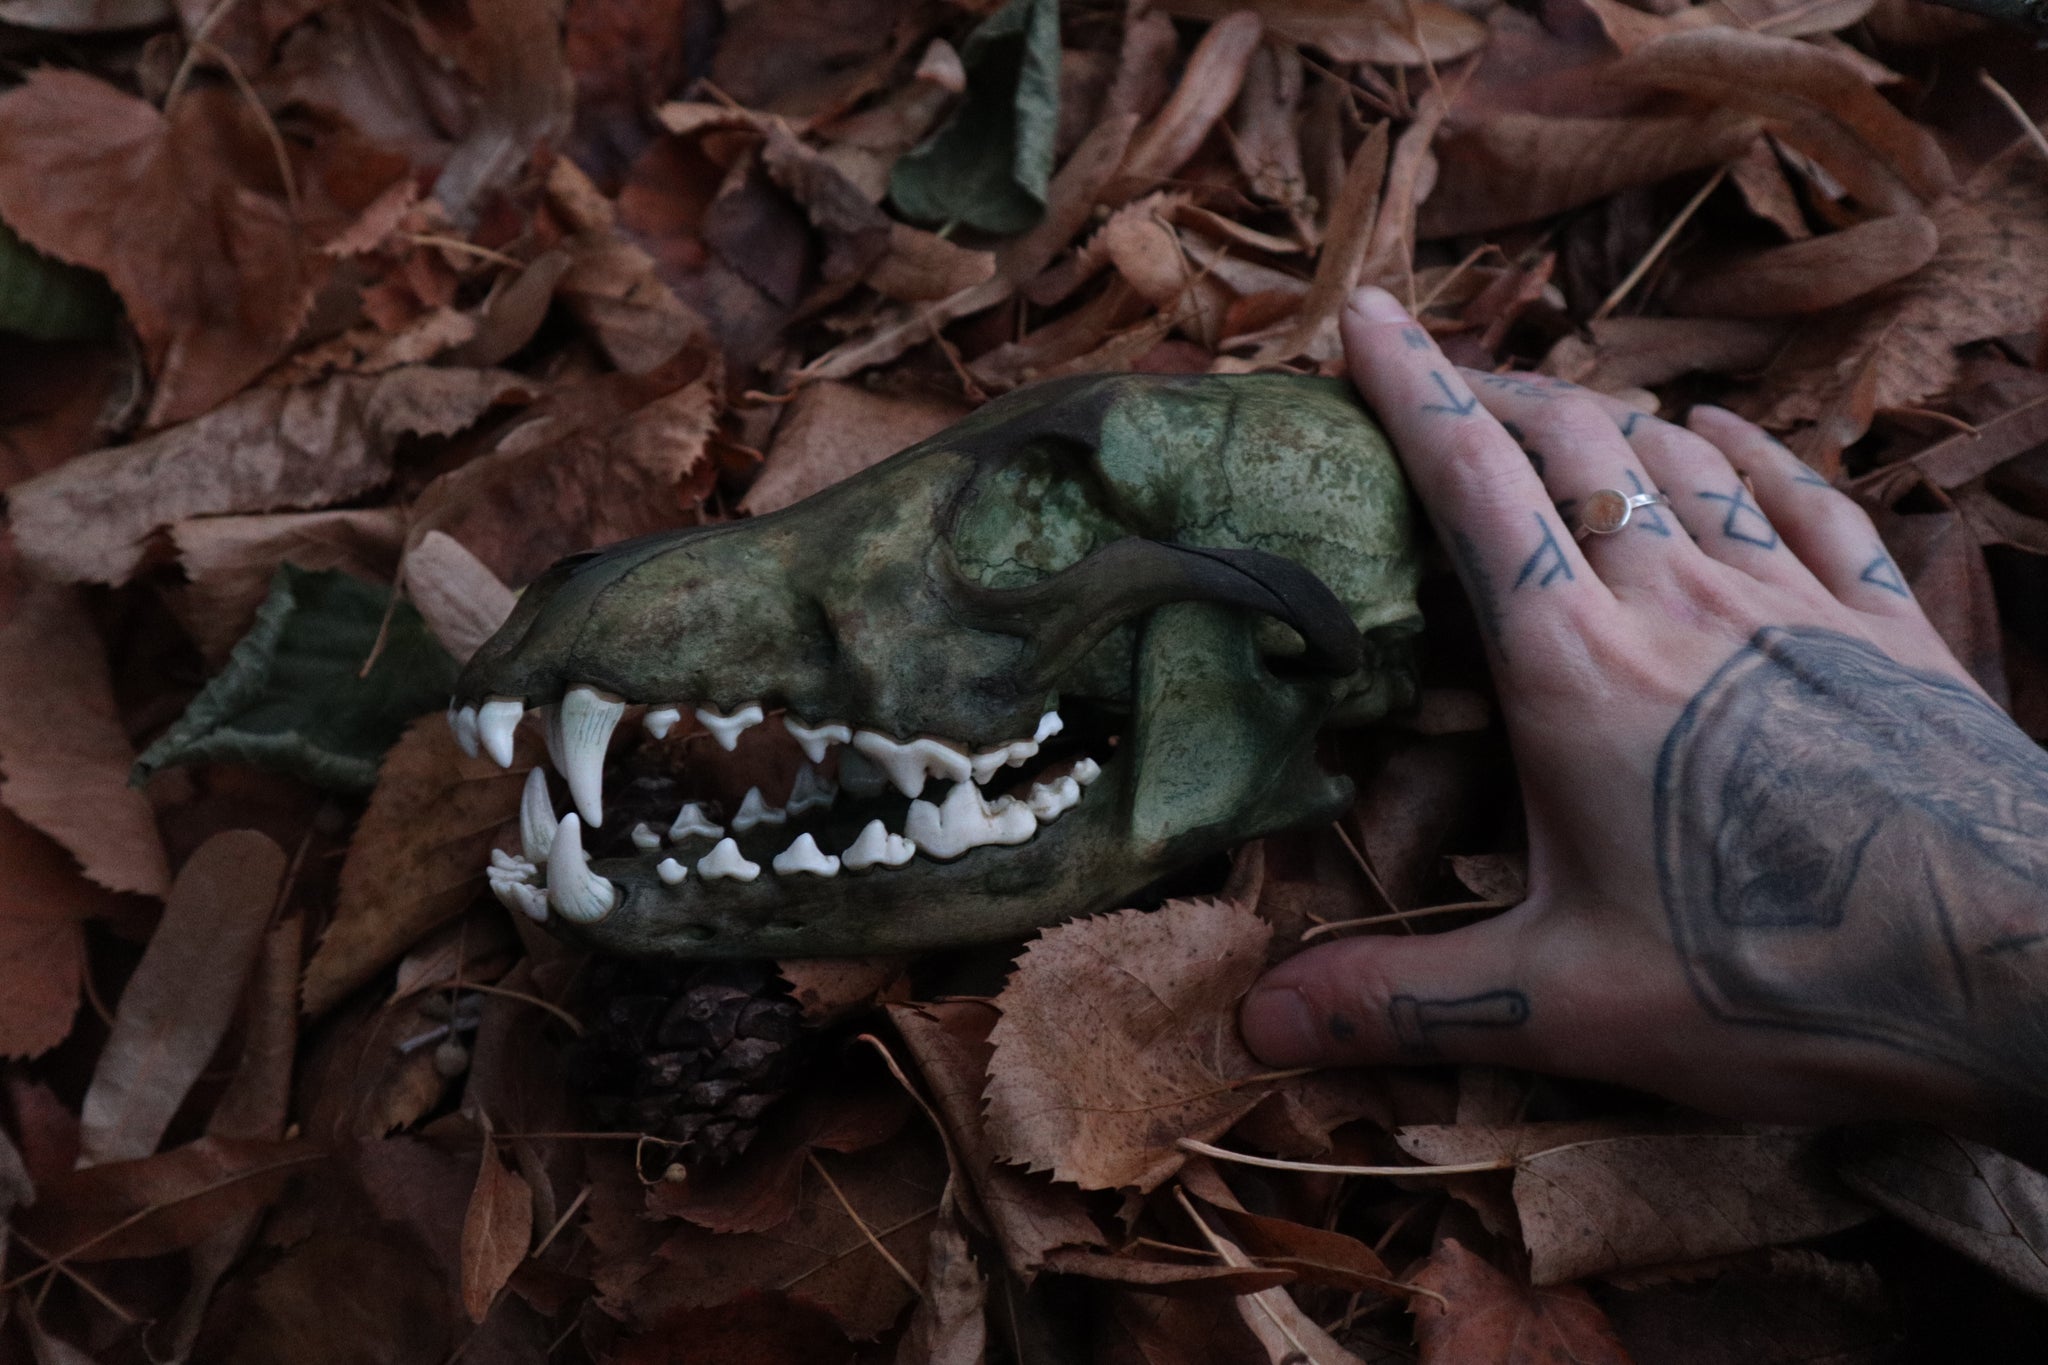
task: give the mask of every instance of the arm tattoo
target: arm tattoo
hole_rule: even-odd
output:
[[[1751,499],[1747,488],[1738,482],[1733,492],[1728,494],[1700,491],[1696,495],[1702,499],[1729,504],[1721,530],[1727,538],[1768,550],[1775,549],[1779,543],[1778,534],[1767,518]]]
[[[1471,416],[1477,408],[1477,398],[1469,395],[1461,397],[1440,371],[1431,370],[1431,378],[1445,399],[1443,403],[1431,402],[1422,403],[1420,410],[1425,413],[1443,413],[1460,417]]]
[[[1655,778],[1654,811],[1660,891],[1682,967],[1704,1008],[1724,1021],[1870,1041],[1975,1076],[2004,1103],[2037,1107],[2048,1100],[2048,757],[1997,709],[1957,681],[1908,669],[1863,641],[1814,627],[1760,630],[1693,698],[1665,740]]]
[[[1402,1052],[1414,1057],[1430,1057],[1439,1054],[1433,1034],[1446,1028],[1512,1028],[1526,1023],[1530,1015],[1529,1001],[1521,990],[1499,989],[1472,996],[1444,1000],[1420,998],[1406,994],[1394,996],[1389,1005],[1389,1017]]]
[[[1903,598],[1910,600],[1911,594],[1895,564],[1887,553],[1881,549],[1872,560],[1863,567],[1859,575],[1859,581],[1874,586]]]
[[[1534,577],[1536,587],[1546,588],[1561,576],[1567,582],[1575,581],[1575,573],[1554,533],[1550,520],[1539,513],[1535,513],[1535,518],[1542,532],[1542,540],[1521,567],[1511,588],[1520,589]]]

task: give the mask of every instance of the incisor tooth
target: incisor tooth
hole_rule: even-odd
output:
[[[802,873],[828,878],[838,874],[842,861],[837,857],[823,854],[810,832],[799,835],[784,851],[773,858],[772,866],[776,874],[786,876]]]
[[[557,732],[556,742],[549,747],[555,752],[578,814],[593,828],[601,826],[603,816],[602,795],[603,766],[610,738],[625,708],[624,701],[606,696],[588,685],[579,684],[570,688],[551,719],[551,729]]]
[[[617,906],[619,899],[617,888],[608,880],[590,871],[582,849],[580,822],[576,812],[564,815],[555,833],[548,869],[547,898],[553,910],[572,922],[586,924],[601,920]]]
[[[449,712],[449,722],[458,746],[465,755],[473,758],[479,756],[478,712],[474,706],[455,707],[452,703]]]
[[[537,874],[537,865],[530,859],[510,854],[494,847],[490,852],[488,874],[496,876],[508,876],[516,880],[533,881]]]
[[[788,818],[786,810],[768,806],[758,787],[748,789],[738,812],[731,819],[732,828],[744,834],[759,825],[782,825]]]
[[[676,707],[651,708],[643,714],[642,722],[644,727],[656,741],[664,740],[669,732],[681,719],[681,710]]]
[[[550,798],[544,771],[538,765],[530,770],[522,796],[520,815],[522,851],[527,860],[538,866],[548,862],[557,820]]]
[[[852,730],[847,725],[829,722],[813,727],[786,713],[783,720],[784,727],[799,743],[811,763],[822,763],[832,744],[848,744],[852,737]]]
[[[514,758],[514,733],[525,712],[524,702],[516,699],[492,699],[484,703],[478,713],[478,729],[483,748],[501,768],[510,768]]]
[[[546,922],[549,912],[547,895],[540,887],[511,880],[493,880],[489,886],[495,897],[507,908],[523,914],[536,922]]]
[[[699,708],[695,713],[697,718],[712,734],[721,747],[728,752],[734,751],[741,732],[763,721],[764,711],[758,703],[747,703],[734,711],[730,716],[722,715],[708,708]]]
[[[684,805],[667,831],[668,841],[678,843],[692,837],[722,838],[726,832],[723,827],[709,820],[698,803],[692,802]]]
[[[785,809],[792,814],[801,814],[815,807],[828,807],[833,804],[838,790],[837,785],[822,778],[811,764],[806,764],[798,769]]]
[[[688,869],[672,857],[661,860],[655,868],[657,875],[666,885],[675,885],[681,883],[688,874]]]
[[[746,860],[735,841],[729,837],[720,841],[697,865],[698,875],[706,881],[729,878],[751,883],[759,876],[759,865]]]
[[[916,845],[902,836],[888,833],[881,819],[873,819],[865,826],[853,844],[843,851],[840,859],[847,870],[862,870],[876,865],[899,867],[910,861],[916,851]]]
[[[645,822],[637,822],[629,832],[629,837],[636,848],[642,851],[653,851],[662,845],[662,836]]]

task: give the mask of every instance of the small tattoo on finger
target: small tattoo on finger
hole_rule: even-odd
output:
[[[1540,543],[1522,565],[1513,585],[1513,589],[1519,589],[1534,580],[1534,585],[1540,588],[1547,588],[1561,576],[1566,582],[1575,582],[1575,573],[1556,536],[1550,520],[1539,513],[1533,514],[1543,534]]]
[[[1902,598],[1910,599],[1911,595],[1895,563],[1887,553],[1881,549],[1874,558],[1864,566],[1859,575],[1859,581],[1876,587]]]
[[[1440,371],[1432,370],[1430,376],[1443,396],[1444,403],[1426,402],[1421,405],[1421,411],[1428,413],[1441,413],[1461,417],[1470,416],[1476,411],[1478,403],[1476,398],[1468,394],[1461,397]]]

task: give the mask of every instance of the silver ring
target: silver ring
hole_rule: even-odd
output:
[[[1669,506],[1671,499],[1661,492],[1625,493],[1620,490],[1608,488],[1598,490],[1588,496],[1581,505],[1574,530],[1575,539],[1584,540],[1590,535],[1613,535],[1629,524],[1637,509],[1658,505]]]

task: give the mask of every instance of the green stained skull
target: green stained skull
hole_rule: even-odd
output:
[[[992,402],[968,420],[788,509],[754,519],[654,536],[561,561],[536,581],[461,677],[451,715],[459,738],[510,763],[513,727],[536,707],[574,812],[557,820],[544,773],[529,778],[521,859],[495,854],[490,880],[501,899],[600,951],[671,957],[795,957],[907,952],[995,939],[1114,906],[1167,875],[1254,836],[1334,816],[1352,793],[1313,757],[1322,727],[1363,723],[1412,701],[1417,567],[1408,494],[1386,440],[1342,382],[1282,376],[1200,377],[1117,375],[1050,381]],[[656,739],[693,711],[726,749],[763,721],[803,746],[779,807],[756,789],[721,812],[693,802],[635,822],[650,792],[686,792],[688,772],[606,789],[614,727],[632,705]]]

